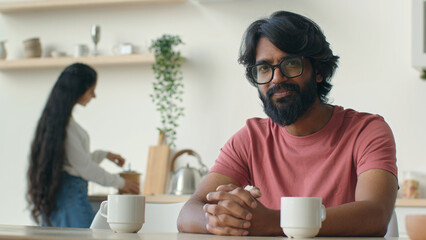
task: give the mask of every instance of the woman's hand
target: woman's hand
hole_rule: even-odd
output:
[[[115,163],[117,165],[121,167],[124,165],[125,161],[125,159],[121,156],[118,154],[114,154],[116,153],[109,152],[106,157],[108,159]]]
[[[121,189],[120,190],[124,193],[139,194],[139,183],[136,181],[128,179],[125,179],[125,186]]]

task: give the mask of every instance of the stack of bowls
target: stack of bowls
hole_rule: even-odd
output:
[[[41,46],[39,38],[30,38],[32,39],[28,39],[23,42],[24,46],[25,56],[27,58],[40,58],[42,50],[41,51]]]
[[[406,227],[407,233],[411,240],[426,240],[426,215],[407,215],[406,218]]]

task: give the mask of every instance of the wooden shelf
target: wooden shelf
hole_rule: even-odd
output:
[[[0,60],[0,70],[16,70],[31,69],[48,68],[52,68],[65,67],[75,62],[81,62],[95,67],[102,66],[136,65],[141,64],[152,64],[155,60],[153,54],[134,54],[130,55],[110,56],[85,57],[75,58],[68,57],[56,58],[34,58],[15,60]]]
[[[146,196],[146,202],[153,203],[170,203],[185,202],[192,196],[190,195],[173,195],[162,194],[158,195],[150,195]],[[89,200],[93,202],[100,202],[106,200],[107,200],[107,195],[89,195]]]
[[[179,3],[186,1],[184,0],[45,0],[23,1],[18,1],[10,0],[10,2],[0,2],[0,12],[5,13],[29,12],[34,11],[56,10],[61,9],[74,9],[81,8],[104,7],[129,6],[152,4]]]
[[[397,198],[395,206],[398,207],[426,207],[426,199],[401,199]]]

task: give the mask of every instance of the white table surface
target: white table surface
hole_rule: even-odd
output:
[[[7,239],[11,240],[22,239],[42,240],[55,239],[80,240],[83,239],[110,239],[143,240],[228,240],[265,239],[277,240],[280,239],[287,239],[283,237],[248,237],[222,236],[203,234],[171,233],[114,233],[110,230],[97,230],[73,228],[57,228],[32,226],[10,225],[0,225],[0,239]],[[385,238],[327,238],[334,240],[374,240],[383,239]],[[385,239],[402,240],[405,238],[387,238]],[[314,238],[317,239],[328,239],[326,238]]]

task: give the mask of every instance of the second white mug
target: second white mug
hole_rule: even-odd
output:
[[[107,218],[107,221],[111,229],[115,232],[135,232],[139,231],[142,227],[145,221],[145,197],[141,195],[126,195],[113,194],[108,196],[108,200],[101,203],[100,209],[100,213],[102,216]]]
[[[115,45],[113,48],[113,53],[116,55],[124,55],[133,54],[134,50],[134,48],[132,44],[130,43],[122,43]]]
[[[321,198],[309,197],[281,197],[281,219],[280,225],[282,228],[284,233],[290,238],[308,238],[315,237],[318,233],[322,225],[322,221],[324,221],[326,217],[326,211]]]
[[[83,44],[77,44],[76,46],[75,44],[74,51],[74,57],[83,57],[88,56],[89,52],[89,49],[87,45]]]

